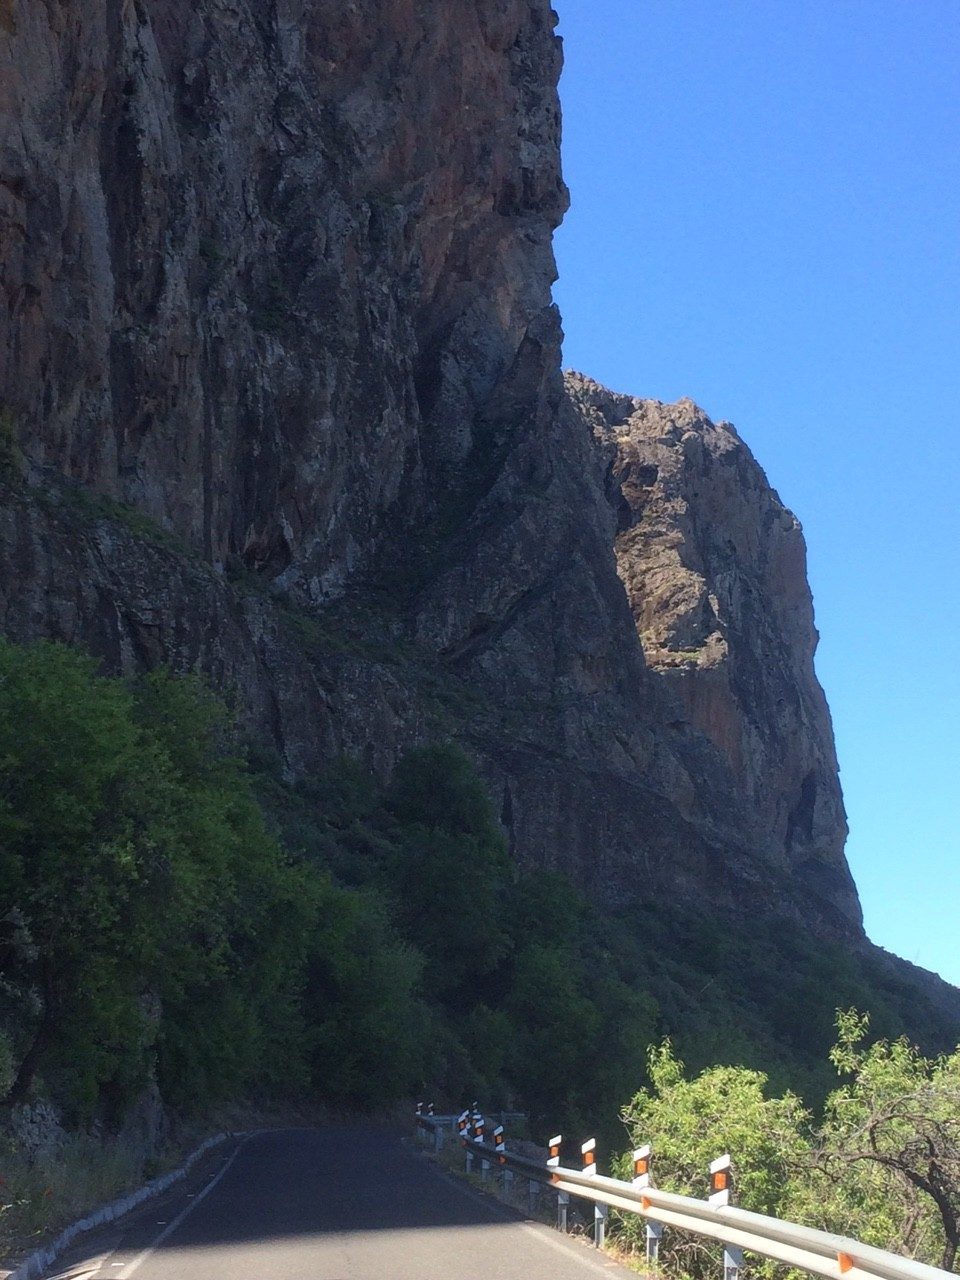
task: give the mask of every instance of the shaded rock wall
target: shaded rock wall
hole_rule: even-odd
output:
[[[345,4],[308,0],[207,0],[187,6],[167,0],[12,0],[0,37],[0,397],[14,413],[34,476],[51,469],[139,507],[218,565],[235,558],[314,602],[336,594],[389,530],[420,518],[449,470],[471,451],[478,420],[533,324],[557,339],[550,311],[551,233],[566,205],[557,159],[559,53],[547,4],[494,0],[467,6],[375,0]]]
[[[203,671],[232,698],[251,737],[278,751],[292,776],[348,750],[385,773],[408,744],[433,736],[459,736],[484,767],[517,859],[564,868],[610,905],[667,894],[695,911],[734,909],[786,915],[822,935],[861,938],[859,910],[842,854],[844,826],[828,717],[811,669],[814,635],[799,532],[736,437],[689,406],[657,407],[561,378],[550,237],[567,204],[559,169],[558,46],[547,0],[349,0],[3,0],[0,4],[0,403],[24,456],[0,442],[0,627],[14,637],[52,636],[94,650],[111,670],[133,671],[161,663]]]

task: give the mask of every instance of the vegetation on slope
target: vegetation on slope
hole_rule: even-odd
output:
[[[539,1124],[622,1142],[617,1110],[647,1079],[647,1046],[669,1033],[714,1094],[733,1091],[745,1127],[757,1120],[766,1135],[758,1150],[771,1208],[790,1190],[772,1174],[809,1146],[809,1116],[797,1098],[766,1100],[766,1088],[793,1088],[818,1109],[834,1083],[827,1057],[837,1004],[869,1008],[881,1035],[939,1033],[910,991],[852,952],[811,941],[781,922],[738,928],[686,917],[669,903],[625,906],[621,915],[602,917],[568,879],[511,862],[482,782],[464,752],[449,744],[426,746],[401,760],[388,784],[379,783],[355,762],[343,761],[293,785],[268,752],[243,761],[225,707],[197,681],[157,672],[134,684],[101,677],[90,658],[51,643],[22,647],[0,641],[0,1102],[8,1108],[33,1096],[51,1098],[72,1125],[116,1125],[151,1081],[181,1114],[200,1113],[230,1098],[312,1097],[330,1104],[375,1109],[425,1093],[450,1106],[470,1100],[525,1107]],[[652,1086],[663,1100],[681,1082],[670,1054],[652,1057]],[[834,1091],[826,1101],[823,1134],[855,1115]],[[649,1105],[635,1101],[626,1119],[658,1138]],[[723,1135],[705,1127],[702,1137],[715,1145]]]
[[[24,648],[2,642],[0,649],[0,1045],[0,1088],[7,1107],[39,1092],[54,1099],[73,1122],[117,1120],[154,1073],[164,1099],[184,1110],[249,1093],[304,1095],[353,1106],[381,1106],[429,1087],[454,1096],[514,1097],[544,1113],[559,1107],[570,1117],[596,1115],[634,1088],[636,1064],[655,1031],[655,1006],[616,977],[615,958],[593,943],[586,905],[560,877],[513,867],[481,782],[466,757],[454,746],[431,746],[406,757],[385,789],[348,762],[298,788],[287,786],[270,762],[261,761],[255,778],[237,757],[224,707],[197,682],[155,673],[135,686],[99,676],[89,658],[47,642]],[[595,1046],[601,1038],[606,1046],[599,1071]]]
[[[652,1143],[655,1182],[660,1188],[699,1197],[705,1195],[709,1162],[726,1151],[733,1155],[734,1203],[747,1209],[816,1227],[952,1269],[960,1236],[960,1051],[927,1060],[904,1038],[863,1045],[869,1019],[851,1010],[837,1015],[838,1038],[829,1059],[842,1078],[830,1093],[818,1120],[792,1091],[770,1097],[766,1075],[740,1067],[713,1067],[689,1079],[667,1040],[650,1051],[650,1086],[636,1094],[622,1115],[634,1144]],[[660,1259],[670,1271],[696,1277],[719,1273],[719,1248],[680,1233],[666,1233]],[[616,1221],[620,1239],[643,1253],[643,1222],[625,1214]],[[630,1159],[621,1160],[618,1173],[630,1177]],[[779,1270],[770,1262],[762,1268],[769,1276]]]
[[[241,764],[228,750],[228,723],[220,704],[197,683],[156,673],[134,689],[96,675],[91,660],[51,643],[22,648],[0,642],[0,1000],[9,1066],[4,1098],[8,1105],[28,1098],[38,1079],[74,1119],[119,1117],[155,1068],[165,1097],[178,1105],[233,1096],[256,1079],[276,1084],[301,1078],[300,1049],[303,1027],[299,996],[307,940],[312,933],[319,895],[303,868],[295,866],[268,833]]]

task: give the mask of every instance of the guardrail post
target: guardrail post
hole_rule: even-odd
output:
[[[533,1216],[538,1211],[540,1185],[535,1179],[528,1179],[528,1212]]]
[[[738,1280],[744,1261],[743,1250],[734,1246],[724,1245],[724,1280]]]
[[[649,1143],[633,1151],[634,1174],[631,1185],[636,1189],[641,1190],[651,1186],[652,1149]],[[646,1257],[647,1263],[656,1263],[658,1257],[660,1241],[663,1233],[663,1224],[648,1218],[645,1227]],[[649,1202],[642,1202],[642,1206],[646,1208]]]
[[[723,1207],[730,1204],[733,1188],[733,1181],[730,1155],[726,1153],[710,1163],[710,1192],[708,1202],[715,1207]],[[738,1280],[743,1264],[743,1249],[724,1244],[724,1280]]]
[[[570,1197],[568,1193],[562,1191],[558,1193],[558,1214],[557,1227],[560,1232],[566,1233],[568,1225],[568,1209],[570,1201]]]
[[[568,1209],[570,1198],[568,1193],[559,1190],[557,1202],[557,1229],[563,1233],[567,1232],[568,1218]],[[560,1148],[562,1141],[562,1135],[558,1134],[549,1140],[550,1156],[547,1161],[547,1167],[554,1168],[559,1167],[560,1153]]]
[[[481,1116],[476,1116],[474,1126],[474,1142],[481,1145],[484,1143],[485,1125],[485,1119]],[[486,1181],[490,1166],[488,1162],[481,1152],[480,1163],[480,1172],[481,1180]]]
[[[506,1165],[506,1147],[504,1135],[504,1127],[502,1123],[495,1128],[493,1135],[498,1154],[502,1175],[502,1192],[509,1200],[512,1196],[513,1173]]]
[[[472,1149],[473,1137],[473,1123],[476,1113],[472,1113],[466,1121],[461,1131],[462,1140],[466,1149],[465,1168],[467,1174],[472,1174],[474,1161],[473,1148]]]
[[[663,1232],[663,1224],[649,1219],[646,1224],[646,1258],[648,1263],[654,1264],[658,1261],[659,1247]]]
[[[604,1204],[594,1202],[594,1243],[597,1248],[602,1248],[604,1244],[606,1223],[608,1215],[608,1207]],[[583,1159],[583,1173],[594,1177],[597,1173],[596,1154],[596,1140],[591,1138],[582,1145],[581,1152]]]
[[[714,1207],[723,1207],[730,1203],[732,1188],[731,1156],[725,1153],[709,1165],[710,1179],[710,1193],[707,1201]]]
[[[633,1163],[634,1171],[631,1185],[637,1189],[643,1189],[651,1186],[651,1163],[652,1159],[650,1143],[633,1150]]]

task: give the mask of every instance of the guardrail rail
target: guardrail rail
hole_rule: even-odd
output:
[[[745,1210],[732,1204],[731,1157],[725,1154],[711,1164],[709,1174],[710,1196],[705,1200],[663,1191],[651,1185],[651,1150],[648,1145],[634,1151],[634,1179],[630,1182],[598,1174],[595,1160],[596,1144],[592,1139],[581,1146],[582,1168],[572,1168],[560,1165],[561,1134],[550,1139],[550,1157],[544,1162],[511,1151],[503,1133],[506,1115],[498,1115],[495,1127],[475,1107],[456,1115],[437,1115],[421,1105],[415,1118],[421,1135],[431,1135],[435,1151],[442,1149],[448,1129],[465,1150],[468,1173],[479,1164],[482,1179],[495,1170],[507,1178],[526,1178],[532,1208],[541,1188],[547,1187],[557,1194],[558,1228],[565,1231],[571,1195],[594,1203],[596,1245],[602,1248],[608,1209],[637,1214],[646,1220],[647,1258],[655,1262],[664,1227],[676,1228],[723,1244],[725,1280],[737,1280],[746,1251],[834,1280],[941,1280],[952,1273],[842,1236]]]

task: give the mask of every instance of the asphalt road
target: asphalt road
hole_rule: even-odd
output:
[[[284,1130],[259,1134],[225,1148],[193,1179],[73,1250],[48,1274],[61,1280],[301,1280],[540,1280],[586,1280],[591,1276],[626,1277],[630,1274],[580,1241],[563,1238],[548,1227],[526,1221],[442,1171],[409,1144],[371,1127]]]

